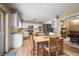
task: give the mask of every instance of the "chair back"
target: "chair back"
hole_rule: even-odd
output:
[[[48,45],[49,49],[54,48],[52,47],[58,48],[58,37],[51,37],[48,42]]]
[[[34,51],[35,47],[34,36],[32,35],[30,36],[31,42],[30,40],[31,46],[31,55],[34,56]]]

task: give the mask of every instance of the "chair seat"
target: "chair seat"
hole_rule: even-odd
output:
[[[49,47],[47,46],[49,45],[45,45],[43,46],[45,50],[49,51]],[[52,51],[54,48],[54,51],[57,47],[54,46],[50,48]]]
[[[43,48],[42,45],[39,45],[39,48]],[[36,48],[36,45],[35,45],[31,48]]]

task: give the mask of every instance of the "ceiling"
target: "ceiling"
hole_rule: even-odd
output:
[[[10,3],[9,5],[13,8],[17,9],[18,11],[19,9],[20,14],[22,18],[22,19],[27,21],[27,20],[31,21],[42,22],[46,22],[44,21],[52,19],[57,15],[61,16],[59,17],[64,17],[68,15],[74,14],[79,12],[79,4],[77,3],[72,4],[74,3]]]

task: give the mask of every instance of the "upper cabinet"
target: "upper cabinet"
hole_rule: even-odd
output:
[[[21,28],[21,21],[17,13],[17,12],[13,13],[10,14],[11,18],[10,16],[11,23],[11,27],[20,28]]]
[[[17,19],[17,27],[20,28],[21,28],[21,21],[19,17]]]
[[[10,15],[11,19],[10,17],[11,23],[12,28],[13,27],[17,27],[17,14],[13,13],[11,13]]]

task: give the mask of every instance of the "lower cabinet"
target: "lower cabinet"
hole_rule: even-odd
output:
[[[11,35],[10,46],[11,44],[10,48],[17,48],[22,46],[23,42],[23,38],[22,34],[13,34]]]

